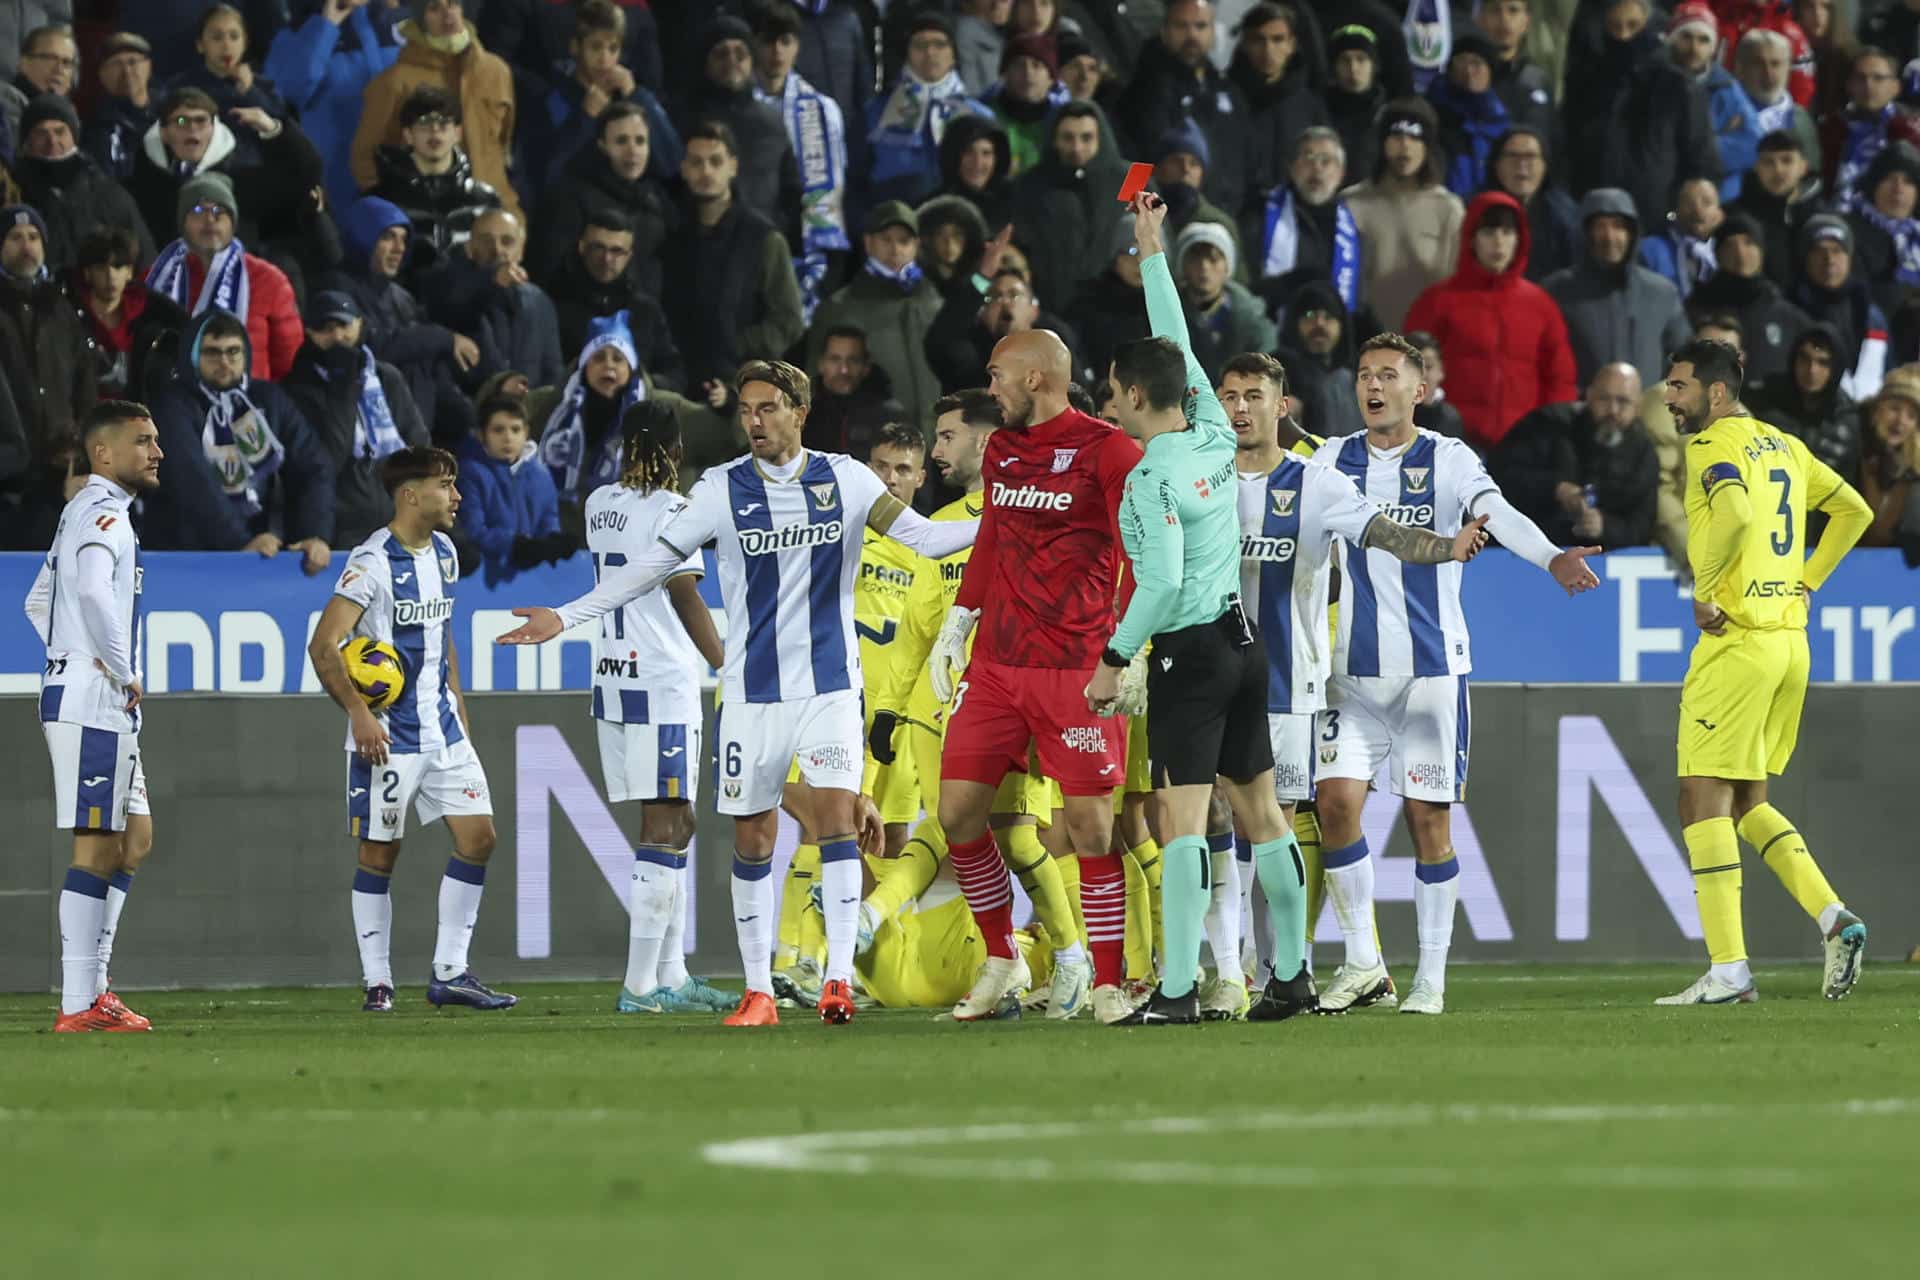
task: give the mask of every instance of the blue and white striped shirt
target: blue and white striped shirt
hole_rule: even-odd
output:
[[[350,635],[391,643],[399,654],[406,676],[406,689],[391,707],[375,714],[387,727],[393,754],[433,754],[464,739],[449,683],[453,589],[459,571],[454,545],[446,535],[435,531],[428,545],[416,551],[408,548],[388,528],[381,528],[353,550],[333,593],[361,605],[363,612]],[[349,730],[345,746],[350,752],[356,748]]]

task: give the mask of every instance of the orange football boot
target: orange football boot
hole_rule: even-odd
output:
[[[842,979],[825,982],[817,1007],[822,1022],[831,1025],[843,1025],[852,1021],[855,1011],[850,984]]]
[[[752,990],[748,990],[733,1013],[727,1015],[723,1020],[723,1026],[778,1026],[779,1019],[773,997],[769,993]]]
[[[100,996],[97,1002],[104,1008],[117,1012],[126,1018],[139,1025],[132,1029],[145,1030],[152,1028],[150,1019],[136,1013],[126,1006],[110,988]]]
[[[115,1003],[116,1007],[107,1005],[103,996],[87,1009],[73,1014],[59,1015],[53,1028],[56,1033],[101,1031],[106,1032],[143,1032],[152,1030],[149,1020]]]

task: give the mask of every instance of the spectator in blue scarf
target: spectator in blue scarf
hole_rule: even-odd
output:
[[[1499,58],[1492,43],[1476,31],[1455,36],[1445,76],[1434,80],[1427,94],[1439,118],[1448,162],[1446,186],[1465,202],[1482,189],[1495,144],[1507,134],[1511,123],[1508,109],[1493,86],[1493,68]]]
[[[295,25],[281,31],[271,42],[264,72],[290,105],[298,111],[301,125],[324,160],[328,201],[336,210],[350,204],[359,194],[351,172],[351,145],[364,104],[363,95],[372,80],[394,64],[401,46],[394,28],[412,14],[399,0],[371,0],[357,5],[351,0],[305,0],[295,5]]]
[[[285,390],[250,377],[251,343],[246,324],[228,312],[210,309],[201,313],[183,337],[176,381],[151,406],[163,451],[173,459],[166,486],[147,495],[142,537],[149,549],[250,551],[269,558],[288,550],[302,551],[307,574],[327,568],[334,534],[334,469],[308,422]]]

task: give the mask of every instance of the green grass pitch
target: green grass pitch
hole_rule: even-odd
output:
[[[1695,968],[1455,968],[1444,1019],[1366,1013],[1280,1024],[1121,1031],[1041,1022],[960,1027],[918,1012],[865,1013],[849,1028],[827,1028],[797,1009],[773,1032],[727,1031],[708,1018],[614,1016],[611,984],[522,987],[520,1008],[504,1015],[433,1012],[413,986],[389,1018],[359,1014],[357,992],[288,990],[130,994],[162,1030],[150,1036],[52,1037],[49,997],[0,997],[0,1276],[240,1276],[1039,1277],[1730,1277],[1753,1280],[1838,1270],[1863,1278],[1914,1274],[1920,1182],[1920,970],[1873,964],[1849,1001],[1823,1002],[1814,964],[1761,970],[1758,1006],[1657,1010],[1648,1001],[1695,977]]]

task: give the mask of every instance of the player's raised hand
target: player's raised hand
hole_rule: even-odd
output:
[[[521,645],[542,643],[560,635],[564,628],[556,611],[544,607],[512,609],[513,616],[526,619],[522,626],[498,637],[496,643],[506,645]]]
[[[1466,523],[1453,539],[1453,560],[1462,563],[1467,563],[1483,549],[1488,541],[1484,530],[1489,518],[1485,515],[1481,515]]]
[[[978,267],[978,274],[990,281],[998,269],[1006,251],[1010,246],[1013,234],[1013,224],[1009,222],[991,239],[987,242],[981,256]]]
[[[1601,548],[1596,546],[1568,548],[1553,558],[1548,565],[1549,572],[1570,596],[1599,587],[1599,579],[1585,561],[1587,557],[1603,553]]]
[[[1167,215],[1167,206],[1160,197],[1150,192],[1143,191],[1130,203],[1135,219],[1135,240],[1141,260],[1164,251],[1161,229]]]
[[[356,753],[370,764],[379,765],[386,763],[391,740],[386,729],[364,704],[356,702],[349,705],[348,716]]]

